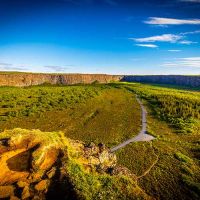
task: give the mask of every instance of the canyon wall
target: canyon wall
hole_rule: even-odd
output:
[[[82,84],[80,83],[88,84],[96,82],[101,83],[107,83],[116,81],[120,81],[123,77],[123,76],[114,75],[98,74],[44,74],[24,73],[0,73],[0,86],[18,86],[22,87],[24,86],[39,85],[47,83],[48,84],[54,84],[52,85],[59,84],[63,85]]]
[[[157,84],[170,84],[183,86],[194,87],[200,87],[200,76],[194,76],[172,75],[155,75],[139,76],[135,76],[127,75],[129,76],[124,76],[121,80],[121,81],[132,82],[150,83]]]
[[[39,85],[47,83],[47,84],[51,84],[55,85],[58,84],[62,85],[83,84],[88,84],[96,82],[101,83],[106,83],[122,81],[129,82],[153,83],[158,84],[169,84],[185,86],[192,87],[200,87],[200,76],[192,76],[170,75],[151,75],[145,76],[123,75],[117,75],[95,74],[51,74],[17,73],[13,72],[11,73],[5,72],[1,72],[0,75],[0,86],[17,86],[21,87],[35,85]]]

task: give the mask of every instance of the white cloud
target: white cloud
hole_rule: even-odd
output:
[[[196,68],[200,68],[200,57],[187,57],[185,58],[181,58],[175,59],[175,61],[166,62],[163,64],[162,65],[162,66],[167,67],[189,67]]]
[[[9,63],[0,63],[0,67],[2,68],[2,67],[6,68],[4,67],[11,67],[13,65]]]
[[[184,58],[182,58],[180,59],[191,61],[200,61],[200,57],[188,57]]]
[[[182,39],[183,37],[183,36],[171,34],[165,34],[161,35],[149,37],[141,38],[130,38],[128,39],[133,40],[137,42],[169,42],[174,43]]]
[[[151,17],[146,21],[143,22],[147,24],[158,25],[181,25],[185,24],[190,25],[190,24],[192,25],[196,25],[200,24],[200,19],[182,19],[166,18],[155,17]]]
[[[178,43],[183,44],[187,44],[185,45],[195,44],[199,42],[195,42],[187,40],[183,40]]]
[[[54,72],[65,72],[67,70],[71,69],[71,68],[75,66],[73,65],[68,65],[62,66],[48,65],[50,66],[45,66],[43,67]]]
[[[184,32],[180,33],[180,35],[185,35],[196,34],[200,33],[200,30],[194,30],[196,31]]]
[[[25,71],[29,69],[25,66],[20,65],[16,65],[8,63],[6,63],[2,62],[1,64],[0,62],[0,71]]]
[[[189,2],[196,3],[200,3],[200,0],[180,0],[178,1],[185,2]]]
[[[183,50],[171,49],[167,51],[172,52],[179,52]]]
[[[144,47],[151,48],[158,48],[158,46],[154,44],[136,44],[136,46]]]
[[[141,38],[129,38],[129,40],[132,40],[136,42],[151,42],[149,43],[158,42],[164,42],[177,43],[186,45],[195,44],[199,42],[195,42],[188,40],[187,39],[187,35],[195,34],[199,34],[200,32],[200,30],[194,30],[196,31],[184,32],[177,34],[166,34],[154,36]]]

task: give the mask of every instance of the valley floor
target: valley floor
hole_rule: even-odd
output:
[[[104,143],[109,147],[113,147],[137,135],[141,130],[141,105],[136,98],[136,94],[141,100],[148,113],[147,120],[147,133],[153,136],[156,139],[148,142],[135,142],[124,147],[116,152],[118,163],[128,168],[137,178],[137,183],[147,195],[157,199],[199,199],[200,195],[200,126],[199,122],[200,112],[200,96],[199,92],[186,90],[167,88],[158,86],[152,86],[140,84],[117,83],[115,84],[100,85],[58,86],[40,86],[24,88],[0,88],[0,127],[1,131],[18,127],[29,129],[39,129],[42,131],[63,131],[67,137],[77,140],[81,140],[87,143]]]

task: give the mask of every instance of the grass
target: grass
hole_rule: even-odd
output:
[[[94,173],[85,173],[83,167],[79,164],[73,161],[69,162],[68,163],[68,169],[67,169],[70,177],[71,177],[70,181],[72,182],[75,187],[74,189],[78,195],[78,199],[92,200],[90,199],[99,200],[99,199],[106,200],[112,199],[114,200],[127,199],[131,200],[138,199],[144,199],[145,195],[143,194],[141,189],[137,186],[137,183],[130,178],[129,178],[125,176],[110,176],[105,174],[99,175],[98,175]]]
[[[192,159],[191,159],[187,156],[183,154],[180,152],[176,152],[175,154],[175,158],[176,158],[180,161],[186,163],[192,163]]]
[[[151,84],[146,84],[149,85],[159,87],[164,88],[162,87],[167,88],[180,90],[195,91],[200,91],[200,87],[184,86],[179,85],[167,84],[153,84],[149,83]]]
[[[140,108],[135,98],[135,93],[141,98],[148,111],[147,121],[149,134],[153,135],[156,139],[149,143],[140,142],[131,144],[117,152],[118,162],[127,167],[138,177],[144,174],[146,175],[138,179],[138,184],[149,195],[157,199],[199,199],[200,165],[200,138],[199,140],[200,128],[200,96],[199,92],[187,90],[163,87],[159,86],[135,83],[113,83],[106,85],[68,86],[64,87],[46,86],[23,88],[0,88],[0,98],[4,100],[0,102],[2,117],[0,123],[1,130],[18,127],[30,129],[39,129],[43,131],[55,131],[62,130],[69,138],[82,140],[86,142],[94,141],[95,143],[102,142],[111,147],[124,140],[137,134],[140,129],[141,119],[141,113]],[[72,164],[72,173],[76,179],[72,181],[78,182],[79,189],[90,180],[98,192],[99,184],[105,183],[105,188],[110,188],[109,185],[115,185],[118,180],[111,180],[105,177],[101,180],[88,176],[87,178],[79,179],[83,173],[80,167]],[[106,199],[111,193],[110,189],[102,195],[102,199]],[[89,193],[91,189],[89,185],[85,186],[85,193]],[[31,110],[31,115],[26,115],[22,110]],[[7,115],[10,111],[19,113],[15,115],[11,113]],[[155,163],[153,166],[148,172],[149,167]],[[41,96],[43,101],[39,100]],[[80,175],[75,176],[76,173]]]
[[[169,113],[162,107],[170,105],[174,105],[173,102],[182,99],[183,104],[189,102],[193,102],[193,100],[198,104],[200,99],[198,92],[186,92],[182,90],[178,90],[138,84],[128,84],[128,87],[133,88],[132,91],[140,94],[148,111],[147,121],[148,127],[148,132],[156,138],[155,140],[149,143],[141,143],[143,142],[134,143],[117,152],[119,162],[127,167],[139,177],[155,160],[158,155],[158,161],[146,176],[139,179],[139,186],[143,188],[146,192],[148,194],[158,199],[199,199],[200,195],[199,191],[200,173],[200,167],[199,163],[200,159],[200,146],[199,137],[200,123],[193,123],[193,132],[183,132],[181,126],[175,127],[170,121],[165,118],[161,118],[158,112],[155,112],[155,109],[162,111],[164,115]],[[162,96],[169,100],[170,99],[169,104],[164,105],[161,101],[163,100]],[[199,121],[197,116],[193,119]],[[160,107],[158,107],[158,102],[160,103]]]
[[[194,147],[194,142],[199,139],[199,135],[192,135],[188,136],[184,135],[178,135],[171,130],[166,123],[158,121],[155,117],[149,116],[148,119],[148,128],[151,128],[157,136],[154,142],[146,143],[140,142],[129,145],[117,152],[117,155],[119,163],[129,168],[132,172],[138,176],[141,176],[152,164],[156,159],[156,154],[158,157],[158,161],[148,174],[140,179],[139,180],[139,186],[143,188],[147,194],[154,197],[158,199],[198,199],[199,193],[197,193],[186,183],[184,174],[189,177],[190,183],[197,184],[200,180],[200,175],[199,158],[195,156],[197,154],[193,154],[194,149],[199,149],[199,145]]]
[[[177,129],[177,132],[186,133],[193,132],[195,128],[195,124],[199,123],[200,117],[200,93],[198,92],[181,90],[166,88],[155,86],[140,84],[125,84],[121,86],[139,95],[142,99],[146,100],[151,108],[151,110],[156,117],[169,123],[173,128]]]
[[[13,117],[30,116],[39,113],[52,110],[56,108],[57,110],[65,108],[70,107],[71,104],[82,102],[97,95],[101,90],[103,88],[97,87],[91,89],[92,86],[88,86],[83,87],[79,86],[63,87],[45,86],[41,87],[37,86],[35,87],[24,88],[4,87],[0,87],[0,98],[1,100],[0,105],[1,111],[0,109],[1,120],[7,120]]]
[[[112,146],[120,142],[137,134],[140,128],[140,108],[135,98],[134,94],[124,89],[118,89],[108,85],[89,85],[85,86],[68,86],[62,87],[50,86],[46,86],[23,88],[0,88],[0,95],[3,100],[0,104],[1,108],[0,111],[3,117],[0,123],[0,130],[11,129],[18,127],[29,129],[39,129],[43,131],[56,131],[61,130],[69,137],[73,139],[79,139],[88,142],[92,141],[97,143],[102,142],[110,146]]]

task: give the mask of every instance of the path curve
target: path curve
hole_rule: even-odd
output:
[[[140,99],[136,96],[136,99],[139,104],[140,104],[142,115],[142,128],[138,135],[132,138],[127,140],[120,144],[110,149],[112,150],[109,151],[113,152],[118,151],[116,150],[120,149],[133,142],[144,141],[150,141],[156,138],[154,138],[154,137],[148,134],[146,134],[147,128],[147,119],[146,121],[147,112]]]

